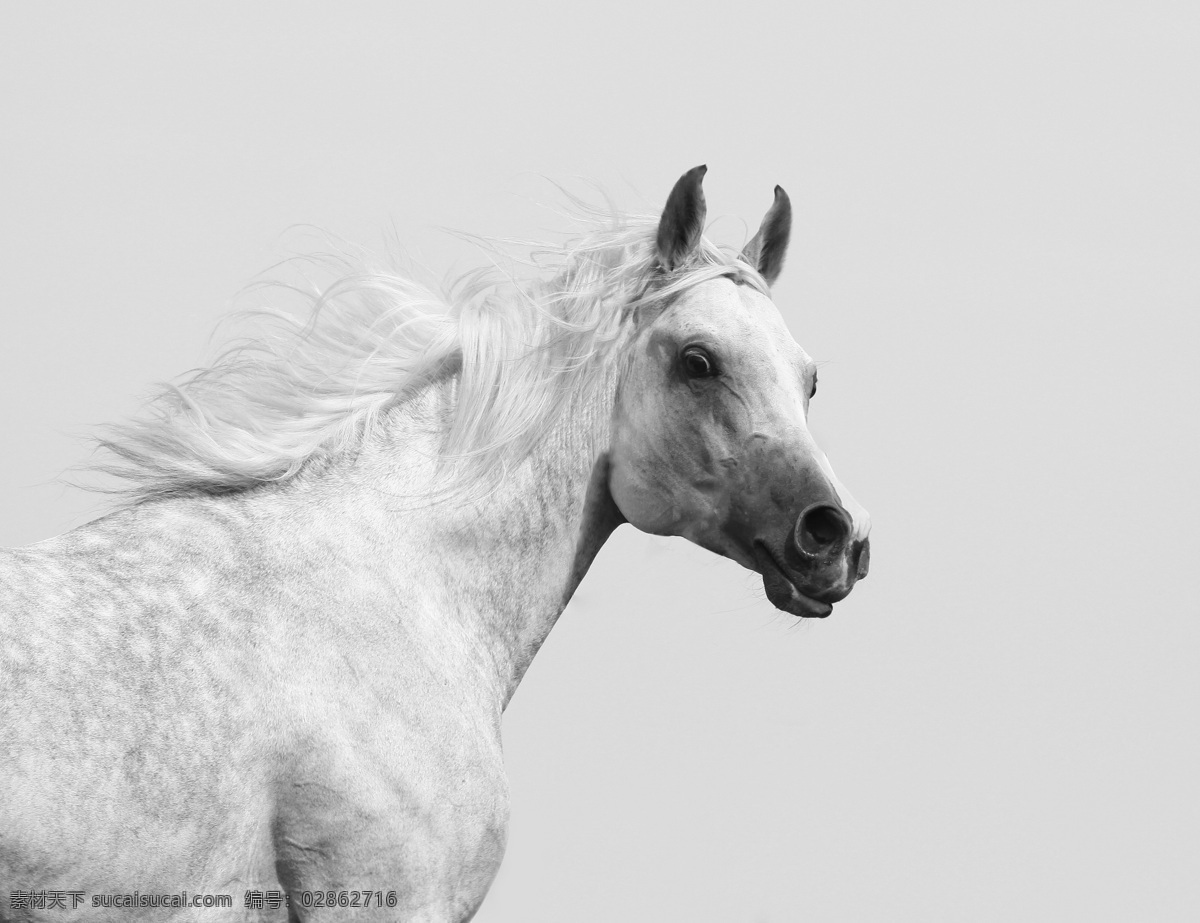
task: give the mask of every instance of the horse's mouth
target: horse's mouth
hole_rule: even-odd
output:
[[[824,618],[831,614],[833,608],[831,604],[816,600],[800,592],[769,550],[762,542],[755,542],[755,550],[765,591],[769,601],[777,608],[801,618]]]

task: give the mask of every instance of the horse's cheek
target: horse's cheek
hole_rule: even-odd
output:
[[[673,534],[679,517],[672,499],[673,492],[668,485],[671,472],[653,461],[645,459],[631,460],[618,460],[614,462],[610,477],[610,492],[614,502],[626,520],[641,531],[664,535]]]

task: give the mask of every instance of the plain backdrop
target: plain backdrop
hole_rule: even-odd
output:
[[[287,228],[307,223],[373,248],[393,237],[438,274],[477,266],[483,258],[439,227],[500,236],[552,238],[571,228],[556,216],[554,185],[596,181],[631,209],[658,208],[682,171],[706,162],[711,237],[740,245],[783,184],[797,208],[791,256],[775,297],[799,343],[824,364],[810,423],[842,479],[874,516],[872,574],[827,621],[800,623],[770,608],[757,577],[680,540],[653,539],[624,526],[606,547],[518,691],[504,721],[513,810],[508,856],[478,923],[1195,920],[1200,901],[1200,609],[1196,591],[1200,262],[1200,9],[1195,3],[513,3],[19,4],[0,14],[0,545],[28,544],[88,521],[103,505],[54,479],[89,456],[81,434],[135,412],[154,382],[173,378],[213,356],[209,335],[239,289],[287,252]]]

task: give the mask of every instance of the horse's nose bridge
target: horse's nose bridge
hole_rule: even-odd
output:
[[[820,453],[823,471],[830,484],[831,489],[836,496],[838,504],[849,521],[849,530],[848,541],[854,543],[861,543],[867,540],[870,530],[870,515],[857,501],[845,486],[840,482],[824,454]]]
[[[779,494],[772,491],[778,502],[788,507],[797,527],[806,512],[812,510],[811,523],[817,532],[835,538],[837,544],[844,546],[857,545],[865,541],[870,530],[870,517],[836,475],[827,457],[816,442],[804,421],[789,420],[786,424],[775,427],[762,426],[755,429],[749,441],[759,456],[755,475],[788,487]],[[824,514],[816,511],[822,508],[828,508]]]
[[[870,515],[857,501],[837,476],[825,454],[805,427],[801,440],[803,477],[809,492],[806,507],[822,501],[836,506],[842,514],[847,532],[843,540],[848,544],[860,544],[866,540],[870,530]]]

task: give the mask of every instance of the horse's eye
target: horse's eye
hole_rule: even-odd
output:
[[[817,375],[814,373],[810,395],[810,400],[814,398],[817,392]]]
[[[707,351],[701,347],[693,346],[684,350],[682,357],[683,366],[688,376],[692,378],[707,378],[715,376],[717,372],[715,363]]]

